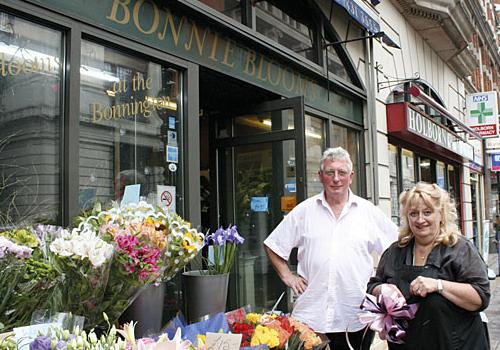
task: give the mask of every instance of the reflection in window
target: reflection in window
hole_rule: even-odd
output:
[[[445,165],[443,162],[439,161],[437,161],[436,164],[436,181],[437,185],[443,189],[446,189],[445,176]]]
[[[409,189],[416,184],[415,173],[414,157],[414,153],[406,149],[402,149],[401,156],[402,181],[403,183],[402,190],[404,191]]]
[[[60,151],[61,103],[60,99],[62,75],[62,33],[30,22],[0,11],[0,173],[0,228],[31,224],[37,222],[46,222],[54,224],[61,224],[60,207]]]
[[[457,211],[459,222],[461,222],[461,206],[460,191],[459,182],[460,184],[459,175],[459,168],[455,166],[449,164],[447,167],[448,193],[449,192],[451,197],[455,200],[455,203],[457,207]]]
[[[389,163],[390,183],[391,205],[391,219],[395,224],[399,225],[399,194],[398,171],[398,148],[391,144],[388,145],[389,155]]]
[[[331,135],[331,147],[336,147],[341,146],[349,152],[351,159],[353,163],[353,169],[355,173],[351,186],[352,191],[356,194],[360,194],[359,177],[363,169],[360,169],[359,152],[359,132],[336,124],[332,124]]]
[[[182,194],[182,173],[180,163],[182,159],[179,135],[181,116],[181,98],[180,73],[176,69],[133,56],[84,40],[81,47],[80,132],[80,165],[79,169],[80,183],[80,208],[85,209],[90,207],[94,201],[108,202],[122,199],[125,186],[133,184],[141,184],[140,197],[155,205],[158,193],[166,188],[158,186],[175,186],[177,200],[176,211],[182,214],[182,206],[177,202]]]
[[[432,174],[432,167],[431,169],[432,162],[430,158],[423,157],[419,157],[419,167],[420,179],[418,180],[425,182],[432,183],[434,182]]]
[[[241,23],[242,19],[241,1],[236,0],[199,0],[199,1],[231,18]]]
[[[289,130],[294,128],[294,114],[293,109],[285,109],[283,110],[278,110],[270,112],[263,112],[255,114],[238,116],[232,119],[227,119],[218,123],[218,137],[230,137],[229,131],[231,128],[231,121],[234,120],[234,136],[245,136],[281,130]]]
[[[305,132],[306,154],[306,167],[307,189],[307,197],[313,196],[321,192],[323,188],[318,176],[319,165],[325,143],[324,132],[324,127],[323,120],[306,114],[305,117]]]
[[[340,58],[337,52],[333,46],[328,46],[326,47],[328,63],[328,68],[329,72],[347,81],[352,82],[352,80],[348,73],[346,68]],[[327,44],[332,43],[326,39],[325,42]]]
[[[288,10],[278,8],[267,1],[260,1],[255,4],[256,22],[256,31],[314,62],[317,62],[317,57],[313,43],[314,43],[315,31],[311,23],[307,23],[302,19],[298,19],[298,15],[284,12]],[[294,1],[286,4],[291,7]]]

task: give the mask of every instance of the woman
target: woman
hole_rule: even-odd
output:
[[[419,308],[414,319],[402,325],[406,332],[403,344],[389,343],[389,349],[456,349],[481,350],[489,348],[487,339],[479,313],[489,305],[490,290],[486,266],[473,244],[464,238],[460,233],[456,222],[457,218],[456,209],[448,193],[435,184],[420,183],[400,195],[401,213],[401,225],[398,241],[394,243],[384,252],[379,263],[376,276],[371,278],[368,285],[368,293],[379,296],[383,284],[395,290],[406,298],[408,304],[419,303]]]

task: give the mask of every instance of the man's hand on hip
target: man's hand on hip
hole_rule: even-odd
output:
[[[296,295],[300,295],[301,294],[306,290],[307,286],[307,281],[302,277],[291,273],[289,274],[283,278],[283,282],[290,288],[291,288]]]

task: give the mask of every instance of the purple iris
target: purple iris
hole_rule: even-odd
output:
[[[205,240],[206,244],[211,244],[219,246],[223,246],[226,242],[231,243],[237,244],[242,244],[245,240],[239,233],[236,225],[229,225],[227,229],[225,229],[221,226],[212,234],[206,235]]]
[[[67,343],[65,341],[61,340],[60,339],[56,345],[56,350],[66,349],[67,347]]]
[[[231,226],[231,224],[226,231],[227,233],[227,240],[232,243],[239,244],[243,244],[245,240],[239,233],[237,229],[237,226],[235,225]]]
[[[51,348],[52,343],[50,338],[46,336],[39,336],[36,338],[30,343],[29,348],[31,350],[50,350]]]

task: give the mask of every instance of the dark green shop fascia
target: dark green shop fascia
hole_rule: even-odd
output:
[[[319,76],[312,78],[310,74],[305,74],[284,59],[277,59],[256,47],[249,47],[233,36],[226,34],[214,25],[207,24],[205,20],[191,17],[186,14],[177,6],[164,5],[154,1],[144,0],[39,0],[30,2],[81,21],[112,32],[126,38],[207,67],[286,97],[304,96],[306,105],[335,116],[358,125],[363,125],[362,98],[352,97],[325,88],[326,78]]]

